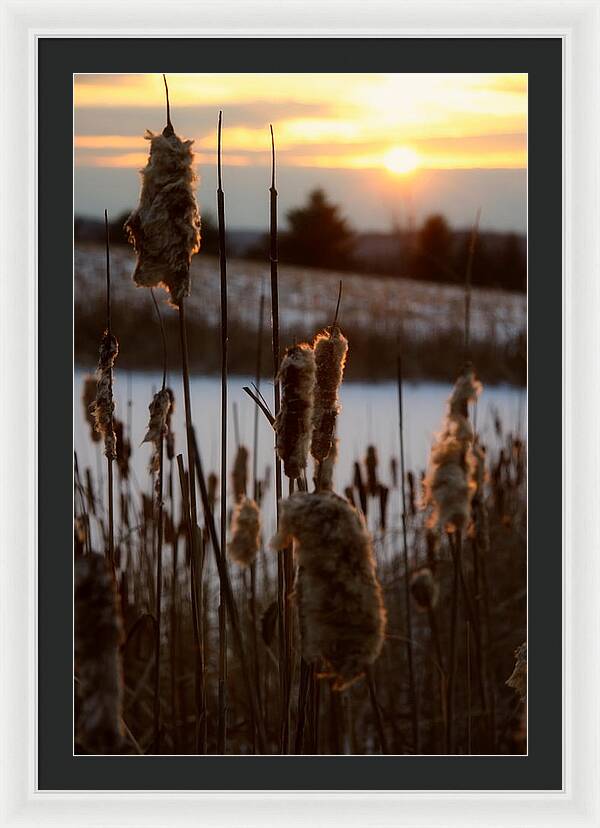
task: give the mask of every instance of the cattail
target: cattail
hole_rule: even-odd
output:
[[[78,743],[88,752],[100,754],[117,753],[122,742],[122,701],[123,693],[120,648],[123,641],[123,634],[117,593],[110,565],[104,557],[93,554],[77,558],[75,565],[75,664],[78,681],[77,688],[76,727]]]
[[[460,531],[468,522],[470,510],[470,501],[475,489],[475,485],[472,479],[474,460],[472,452],[473,433],[468,417],[468,402],[479,394],[481,387],[474,377],[473,372],[469,371],[458,378],[448,403],[448,409],[442,430],[438,436],[431,450],[429,472],[424,482],[426,494],[426,504],[432,506],[433,510],[430,522],[449,532]]]
[[[409,470],[406,474],[409,492],[409,509],[411,516],[415,516],[417,510],[416,507],[416,492],[415,477],[413,472]]]
[[[97,383],[95,376],[89,375],[84,378],[82,398],[85,417],[90,427],[91,436],[92,442],[99,442],[101,439],[101,434],[96,429],[96,424],[95,419],[92,413],[91,406],[95,403]]]
[[[390,461],[390,470],[392,482],[392,487],[395,489],[398,485],[398,463],[396,458],[392,457]]]
[[[333,689],[341,690],[353,683],[378,656],[383,645],[386,616],[381,589],[377,579],[371,541],[362,516],[345,500],[331,492],[313,493],[298,492],[281,503],[279,530],[271,542],[274,549],[285,548],[293,538],[298,570],[295,594],[298,606],[303,657],[310,663],[322,658],[325,668],[323,675],[333,678]]]
[[[507,679],[506,684],[513,689],[519,696],[522,702],[525,703],[527,699],[527,643],[525,642],[515,650],[515,665],[511,676]]]
[[[389,492],[389,488],[383,484],[379,484],[378,491],[380,506],[380,527],[382,531],[385,531],[387,526],[387,509]]]
[[[245,566],[251,565],[254,561],[258,552],[260,544],[260,511],[255,501],[243,496],[236,504],[233,512],[232,525],[232,537],[228,547],[228,551],[232,559],[240,565]]]
[[[344,490],[344,494],[349,503],[356,509],[356,505],[354,497],[354,491],[352,486],[347,486]]]
[[[217,494],[219,485],[219,481],[218,477],[214,472],[210,472],[207,479],[207,492],[208,502],[211,510],[214,510],[217,498]]]
[[[114,404],[112,396],[112,374],[114,363],[119,351],[118,341],[115,336],[106,331],[103,336],[100,349],[100,354],[96,377],[96,393],[95,398],[90,407],[90,411],[93,417],[96,431],[104,437],[105,455],[110,460],[116,459],[116,437],[112,423]]]
[[[372,445],[368,445],[365,461],[365,465],[367,473],[367,490],[369,495],[376,496],[378,492],[378,481],[377,474],[378,460],[377,449]]]
[[[171,422],[175,407],[175,397],[172,388],[168,387],[164,390],[169,394],[170,404],[167,415],[166,421],[167,433],[166,431],[165,443],[167,459],[172,461],[175,457],[175,438]]]
[[[151,287],[159,285],[169,292],[171,304],[178,307],[184,297],[190,295],[190,260],[200,247],[200,220],[194,192],[195,175],[193,169],[192,141],[179,139],[169,122],[160,135],[147,131],[145,136],[150,142],[150,152],[146,168],[141,171],[142,185],[139,204],[126,221],[125,229],[138,257],[133,277],[137,285]]]
[[[169,410],[171,403],[171,397],[167,389],[162,389],[155,394],[152,401],[149,406],[150,417],[147,431],[142,443],[149,442],[154,443],[154,449],[150,463],[150,472],[155,473],[159,471],[160,459],[160,442],[167,432],[167,419]]]
[[[368,502],[367,499],[367,491],[364,485],[360,464],[356,461],[354,464],[354,486],[358,492],[360,507],[364,515],[367,515]]]
[[[326,491],[333,491],[333,477],[336,461],[337,463],[339,440],[334,438],[327,456],[321,462],[317,461],[316,476],[319,490]]]
[[[410,589],[414,600],[420,610],[424,610],[434,608],[437,603],[439,595],[439,585],[430,567],[422,567],[411,574],[410,583]]]
[[[235,502],[246,497],[248,470],[248,462],[249,454],[248,450],[245,446],[241,445],[237,448],[232,475]]]
[[[116,437],[116,461],[122,480],[127,480],[129,476],[129,463],[131,455],[131,443],[125,436],[123,423],[115,417],[113,417],[113,425]]]
[[[281,407],[274,424],[277,440],[277,452],[284,465],[284,473],[291,479],[299,478],[307,463],[311,432],[313,401],[313,392],[315,380],[315,357],[312,349],[306,342],[288,348],[283,358],[278,376],[281,383],[282,391]]]
[[[336,325],[331,330],[318,333],[313,343],[316,371],[312,423],[313,427],[311,447],[311,455],[320,462],[327,458],[333,444],[336,419],[340,409],[338,393],[342,380],[348,347],[348,341]]]

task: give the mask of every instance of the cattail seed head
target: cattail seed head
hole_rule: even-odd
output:
[[[113,417],[113,425],[116,437],[116,461],[122,480],[127,480],[129,476],[129,463],[131,455],[131,443],[125,436],[123,423],[115,417]]]
[[[303,656],[310,663],[322,658],[325,665],[324,675],[334,678],[333,689],[341,690],[350,685],[362,675],[366,667],[377,659],[383,644],[386,618],[381,589],[376,576],[376,567],[370,538],[362,516],[344,499],[330,492],[310,493],[298,492],[281,502],[279,529],[271,544],[276,549],[286,548],[292,538],[298,569],[295,594],[298,607]]]
[[[168,410],[166,422],[167,430],[165,441],[166,452],[168,460],[173,460],[175,457],[175,436],[172,427],[171,421],[175,408],[175,397],[171,388],[167,386],[166,391],[169,395],[170,401],[170,405]]]
[[[378,492],[378,481],[377,474],[378,460],[377,449],[372,445],[368,445],[365,461],[365,465],[367,473],[367,490],[370,496],[376,496]]]
[[[111,569],[105,558],[99,555],[93,554],[77,558],[75,565],[75,665],[77,677],[76,725],[77,741],[88,753],[118,753],[122,740],[122,702],[123,692],[120,647],[123,641],[123,632],[118,597]]]
[[[235,500],[238,501],[242,499],[246,496],[247,487],[249,451],[245,446],[241,445],[237,448],[232,475],[232,480]]]
[[[393,489],[397,488],[398,482],[398,465],[396,457],[392,457],[390,461],[390,471],[392,482]]]
[[[436,606],[439,596],[439,585],[430,567],[422,567],[411,574],[410,583],[410,588],[413,598],[419,609],[424,610],[432,608]]]
[[[360,508],[365,516],[367,515],[368,504],[367,493],[362,476],[361,468],[359,462],[354,462],[354,486],[358,492]]]
[[[312,422],[313,426],[311,449],[312,456],[318,461],[323,461],[329,454],[334,438],[335,423],[340,409],[338,394],[343,374],[348,348],[348,341],[337,326],[327,331],[320,332],[315,338],[313,344],[316,369]]]
[[[82,399],[85,417],[90,427],[91,436],[92,442],[99,442],[101,438],[101,434],[96,429],[95,419],[92,413],[91,407],[95,401],[97,384],[96,377],[89,375],[84,378],[82,395]]]
[[[248,566],[254,562],[260,546],[260,511],[255,501],[243,496],[235,505],[232,520],[232,536],[228,548],[231,558],[241,566]]]
[[[413,472],[409,470],[406,474],[409,492],[409,509],[411,516],[415,517],[416,511],[416,502],[417,498],[416,491],[415,476]]]
[[[306,467],[311,433],[313,402],[313,394],[315,379],[315,358],[313,349],[306,342],[288,348],[283,358],[278,376],[282,387],[281,407],[274,424],[277,441],[277,452],[284,465],[284,472],[289,479],[299,478]]]
[[[102,338],[99,361],[96,376],[96,396],[90,407],[90,411],[93,417],[96,431],[104,437],[105,455],[110,460],[116,459],[116,437],[112,423],[114,408],[112,389],[112,374],[115,361],[119,351],[118,341],[115,336],[106,331]]]
[[[387,511],[389,492],[389,488],[383,484],[379,484],[378,491],[380,506],[380,527],[382,531],[385,531],[387,526]]]
[[[167,129],[161,134],[146,133],[146,139],[150,141],[150,152],[146,168],[141,171],[142,185],[139,204],[126,221],[125,228],[137,254],[137,262],[133,277],[136,285],[150,287],[159,285],[168,290],[172,304],[178,307],[182,299],[190,293],[190,272],[191,257],[200,249],[200,220],[194,192],[195,175],[193,169],[192,141],[179,138],[172,130]]]
[[[214,509],[216,502],[219,483],[219,478],[214,472],[210,472],[207,479],[207,495],[210,508]]]
[[[482,386],[475,379],[471,370],[459,377],[449,400],[447,413],[442,428],[431,450],[428,474],[424,480],[425,504],[432,507],[430,526],[436,525],[448,532],[461,531],[468,523],[470,511],[470,503],[475,487],[473,480],[474,460],[472,451],[473,433],[468,417],[468,402],[479,394]]]
[[[167,434],[167,419],[171,403],[171,396],[167,389],[162,389],[155,394],[149,406],[150,415],[148,428],[142,443],[149,442],[154,444],[154,449],[150,463],[150,472],[154,473],[158,472],[160,464],[160,453],[161,439]]]
[[[511,676],[507,679],[506,684],[513,689],[519,696],[522,702],[525,703],[527,699],[527,643],[525,642],[515,650],[515,665]]]

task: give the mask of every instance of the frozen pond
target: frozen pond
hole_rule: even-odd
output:
[[[338,419],[339,455],[335,478],[335,489],[340,492],[351,482],[354,460],[363,459],[369,443],[375,445],[379,455],[379,472],[381,481],[390,486],[390,458],[398,456],[399,441],[397,389],[395,383],[344,383],[341,394],[342,410]],[[406,384],[404,388],[404,410],[406,467],[418,473],[425,468],[432,439],[439,427],[451,386],[441,383],[420,382]],[[160,375],[151,373],[125,373],[117,371],[115,375],[115,395],[116,415],[126,423],[131,422],[133,475],[134,485],[149,493],[151,485],[147,469],[151,448],[146,444],[140,447],[148,422],[148,405],[161,380]],[[476,425],[483,442],[494,452],[498,445],[494,424],[495,415],[499,416],[505,432],[525,434],[526,425],[526,390],[511,386],[484,387],[477,406]],[[191,385],[193,415],[205,472],[219,471],[220,419],[220,380],[216,377],[193,377]],[[252,452],[255,404],[243,391],[243,385],[251,385],[251,378],[233,376],[229,383],[228,470],[232,465],[235,449],[233,406],[237,404],[240,439]],[[91,442],[81,400],[82,382],[85,372],[77,369],[74,386],[74,441],[80,468],[90,467],[94,475],[99,468],[104,475],[105,466],[97,443]],[[273,433],[264,415],[258,412],[258,476],[263,479],[266,467],[273,468]],[[184,418],[181,379],[174,374],[170,381],[176,397],[176,408],[173,418],[177,452],[185,455]],[[272,406],[272,386],[264,380],[260,389]],[[268,504],[273,502],[271,478]],[[271,507],[266,504],[267,518]]]

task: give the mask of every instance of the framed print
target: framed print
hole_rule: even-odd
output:
[[[318,820],[324,824],[597,825],[598,736],[596,557],[597,448],[589,390],[597,387],[594,271],[598,254],[597,4],[541,5],[547,15],[542,27],[526,6],[493,21],[486,3],[468,7],[431,3],[418,7],[315,7],[312,25],[270,3],[233,3],[191,12],[185,31],[153,7],[139,30],[116,9],[111,30],[92,4],[67,23],[65,7],[4,5],[6,62],[27,81],[26,94],[7,88],[5,258],[20,298],[3,306],[4,382],[7,440],[2,502],[3,568],[3,824],[249,824]]]

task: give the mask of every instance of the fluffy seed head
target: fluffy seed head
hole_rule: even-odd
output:
[[[255,501],[243,496],[235,505],[232,521],[232,536],[228,548],[231,558],[241,566],[248,566],[254,562],[260,546],[260,511]]]
[[[123,693],[120,648],[123,641],[123,634],[118,598],[111,569],[103,556],[93,554],[80,557],[75,561],[75,665],[77,677],[76,721],[77,741],[89,753],[117,753],[122,741],[122,701]]]
[[[448,403],[448,409],[442,428],[431,450],[428,473],[424,481],[425,505],[433,508],[429,526],[438,526],[447,532],[460,531],[469,523],[470,503],[475,487],[473,479],[474,459],[472,451],[473,433],[468,417],[468,402],[476,398],[481,389],[480,383],[475,380],[473,373],[469,370],[458,378]]]
[[[96,396],[90,407],[90,412],[93,417],[96,431],[104,437],[105,453],[106,457],[111,460],[116,459],[116,437],[112,423],[114,408],[112,389],[112,374],[115,361],[119,351],[118,341],[115,336],[106,331],[102,339],[98,366],[96,374]]]
[[[137,285],[151,287],[159,285],[169,291],[172,305],[179,306],[182,299],[190,293],[190,272],[191,257],[200,249],[200,221],[194,191],[195,175],[193,169],[192,141],[183,140],[168,129],[161,134],[146,133],[146,139],[150,141],[150,153],[146,167],[142,172],[142,186],[139,204],[126,221],[125,228],[137,254],[137,262],[133,277]]]
[[[85,417],[90,427],[91,436],[92,442],[99,442],[101,438],[101,434],[96,429],[96,424],[91,409],[96,397],[96,390],[97,384],[96,379],[93,375],[89,375],[84,378],[82,396],[82,400]]]
[[[315,379],[315,359],[314,352],[310,345],[303,343],[288,348],[283,358],[278,376],[281,383],[282,391],[281,408],[274,425],[277,441],[277,452],[284,465],[285,474],[291,479],[299,478],[307,463],[311,432],[313,403],[313,394]]]
[[[333,677],[333,689],[341,690],[350,685],[362,675],[366,667],[377,659],[383,644],[386,618],[381,589],[376,576],[376,567],[370,538],[362,517],[346,500],[330,492],[311,493],[299,492],[281,503],[279,531],[272,541],[273,549],[285,548],[293,538],[298,571],[295,594],[298,607],[303,656],[310,663],[322,658],[325,668],[323,675]]]
[[[337,326],[327,331],[319,332],[313,343],[315,357],[316,373],[312,422],[313,426],[311,453],[316,460],[323,461],[329,454],[334,438],[335,423],[340,409],[338,394],[343,375],[348,347],[348,341]]]
[[[150,415],[148,429],[144,438],[143,443],[150,442],[154,444],[154,449],[150,463],[150,473],[158,472],[160,463],[160,445],[161,439],[167,434],[167,419],[171,403],[171,397],[167,389],[161,389],[154,396],[149,406]]]
[[[175,407],[175,397],[171,388],[167,386],[166,390],[170,398],[170,404],[167,416],[166,424],[167,428],[166,440],[165,441],[167,457],[169,460],[173,460],[175,456],[175,436],[171,424],[171,420]]]

